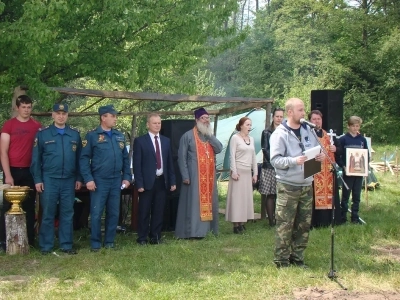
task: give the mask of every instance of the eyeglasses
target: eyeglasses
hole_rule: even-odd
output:
[[[208,116],[203,116],[201,117],[200,118],[200,119],[204,120],[208,120],[211,118]]]

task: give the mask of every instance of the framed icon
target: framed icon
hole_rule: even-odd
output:
[[[368,176],[368,149],[348,148],[346,148],[346,175],[349,176],[361,176],[365,177]]]

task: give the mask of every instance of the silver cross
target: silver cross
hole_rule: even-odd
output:
[[[336,133],[333,133],[333,130],[331,129],[330,128],[329,133],[326,134],[330,136],[330,141],[331,145],[334,145],[333,136],[336,136]]]

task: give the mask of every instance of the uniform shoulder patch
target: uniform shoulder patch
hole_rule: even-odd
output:
[[[71,129],[75,131],[80,132],[79,128],[71,126],[70,127]]]
[[[36,137],[34,140],[34,147],[36,147],[38,142],[38,138]]]
[[[82,147],[86,147],[87,144],[87,140],[82,140]]]

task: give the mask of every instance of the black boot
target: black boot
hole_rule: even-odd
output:
[[[267,213],[267,196],[263,194],[261,194],[261,220],[262,220],[266,219]]]
[[[275,226],[276,222],[275,217],[275,195],[268,195],[266,204],[267,206],[267,210],[269,225],[271,227]]]

